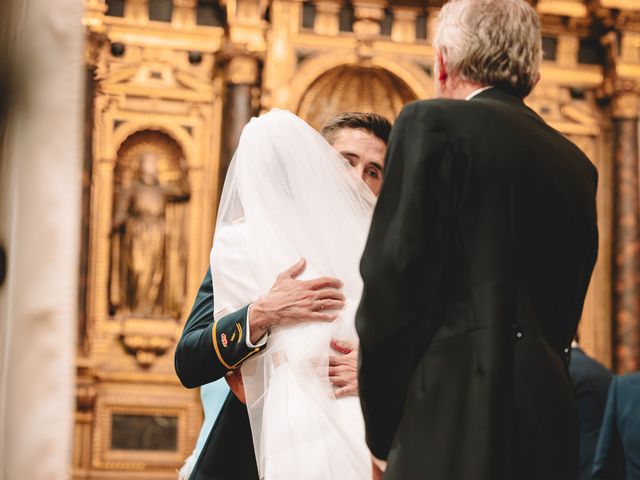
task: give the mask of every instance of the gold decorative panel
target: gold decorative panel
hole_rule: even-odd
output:
[[[193,400],[185,389],[161,387],[146,387],[134,393],[128,384],[114,384],[107,390],[99,393],[95,408],[96,427],[92,440],[93,461],[92,466],[99,470],[149,472],[149,478],[155,471],[170,470],[177,470],[192,450],[192,433],[199,428],[200,416],[195,414],[191,406]]]

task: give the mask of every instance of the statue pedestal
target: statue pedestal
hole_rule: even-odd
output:
[[[152,366],[160,356],[164,355],[167,351],[173,347],[179,338],[181,333],[182,327],[175,318],[141,318],[131,317],[120,319],[121,328],[120,337],[127,352],[135,356],[138,363],[142,368],[148,368]]]

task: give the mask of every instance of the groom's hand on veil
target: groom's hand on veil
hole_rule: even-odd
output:
[[[280,274],[269,292],[261,297],[251,305],[249,317],[250,331],[250,341],[255,344],[275,325],[286,325],[314,321],[333,322],[337,317],[336,312],[344,307],[345,298],[341,290],[343,284],[339,279],[328,277],[323,277],[310,280],[296,280],[306,267],[306,260],[302,259]]]

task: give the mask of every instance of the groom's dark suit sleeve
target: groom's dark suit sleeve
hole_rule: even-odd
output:
[[[176,349],[174,360],[176,372],[183,385],[188,388],[198,387],[223,377],[226,373],[239,367],[243,361],[259,351],[260,347],[250,348],[246,343],[248,306],[225,316],[214,322],[214,297],[211,273],[208,269],[198,292],[191,311]]]
[[[360,341],[359,385],[369,448],[376,458],[386,459],[402,416],[409,380],[419,360],[440,326],[442,315],[438,315],[439,286],[442,281],[452,229],[452,213],[455,209],[457,180],[463,173],[459,165],[454,167],[452,148],[446,130],[446,123],[438,117],[442,103],[432,101],[415,103],[405,108],[394,125],[388,148],[384,186],[378,201],[361,264],[364,289],[356,320]]]

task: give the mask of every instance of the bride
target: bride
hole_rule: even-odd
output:
[[[270,287],[273,277],[303,256],[307,260],[306,277],[332,276],[342,279],[347,304],[333,323],[310,323],[271,329],[265,350],[246,361],[241,370],[259,474],[264,480],[363,480],[371,477],[370,457],[365,442],[363,421],[358,397],[336,398],[328,377],[328,362],[331,338],[343,338],[357,343],[354,318],[362,287],[358,267],[376,198],[350,166],[320,135],[302,120],[287,111],[274,110],[253,120],[245,128],[225,181],[211,255],[211,268],[216,299],[216,319],[249,303]],[[318,311],[323,309],[323,302],[316,299]]]

